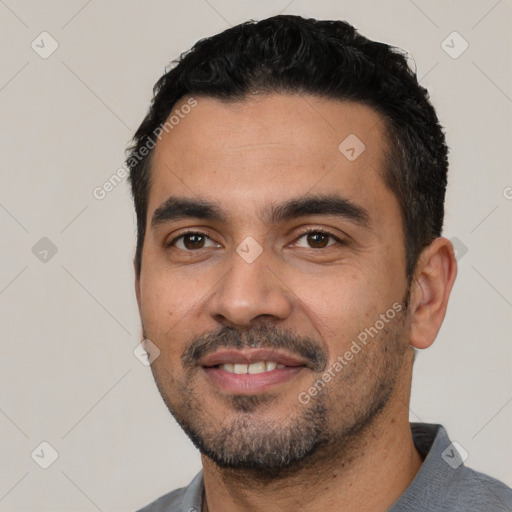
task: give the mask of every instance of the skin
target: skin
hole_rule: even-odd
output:
[[[250,437],[257,440],[276,435],[300,421],[307,407],[325,406],[326,444],[294,466],[271,475],[257,470],[224,468],[202,453],[207,510],[212,512],[253,511],[387,510],[412,481],[422,463],[411,436],[408,416],[414,348],[422,349],[432,345],[443,320],[457,270],[452,244],[445,238],[437,238],[422,252],[411,284],[406,281],[404,241],[399,203],[382,179],[386,129],[380,116],[367,106],[309,96],[270,94],[227,103],[199,96],[197,106],[157,144],[152,162],[152,176],[141,274],[135,277],[136,294],[145,335],[162,351],[151,367],[163,399],[178,420],[204,433],[211,444],[234,424],[241,428],[238,438],[233,432],[233,447]],[[383,328],[307,406],[297,401],[298,393],[309,389],[324,373],[305,368],[291,379],[257,395],[255,402],[246,395],[237,399],[214,384],[200,366],[183,367],[182,356],[201,336],[213,336],[225,327],[249,329],[267,325],[288,330],[299,339],[310,339],[327,358],[326,370],[349,349],[352,341],[396,303],[402,304],[410,286],[409,307]],[[339,216],[315,214],[271,224],[264,214],[264,208],[308,195],[336,193],[367,210],[367,226]],[[151,227],[152,214],[171,196],[216,202],[226,211],[227,222],[183,218]],[[367,147],[355,161],[348,161],[337,146],[350,134],[355,134]],[[250,264],[235,251],[249,235],[262,247],[262,254]],[[165,245],[187,230],[207,233],[204,247],[188,249],[182,238],[169,247]],[[330,238],[327,247],[311,246],[303,228],[314,228],[344,240],[344,244]],[[376,396],[385,402],[378,413],[372,409]],[[360,428],[351,435],[350,428],[356,425]]]

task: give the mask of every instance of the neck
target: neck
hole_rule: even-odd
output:
[[[411,483],[420,468],[422,460],[414,445],[408,419],[410,391],[410,364],[404,364],[404,378],[399,378],[392,396],[386,406],[372,422],[341,446],[330,446],[311,457],[300,467],[281,472],[276,478],[263,477],[253,472],[220,468],[210,459],[202,455],[206,503],[202,511],[215,512],[237,512],[242,510],[252,512],[294,511],[299,508],[313,512],[337,509],[345,512],[386,511],[393,504]]]

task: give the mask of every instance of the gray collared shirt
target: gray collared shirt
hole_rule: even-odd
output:
[[[421,423],[411,423],[411,429],[415,446],[424,459],[422,466],[411,484],[387,512],[512,512],[512,489],[495,479],[466,467],[463,462],[462,457],[450,440],[445,430],[441,425]],[[201,470],[187,487],[175,490],[161,497],[137,512],[201,512],[204,488],[203,475]]]

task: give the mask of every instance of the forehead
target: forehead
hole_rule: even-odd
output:
[[[187,100],[183,99],[173,108],[174,124],[156,145],[152,159],[151,172],[151,185],[148,209],[149,218],[154,210],[171,195],[209,199],[247,214],[251,205],[263,210],[267,203],[277,204],[288,197],[337,192],[354,201],[372,202],[394,201],[394,197],[384,184],[382,177],[386,147],[385,125],[380,115],[369,107],[359,104],[303,95],[269,94],[249,97],[243,101],[221,101],[212,98],[196,97],[197,105],[176,117]]]

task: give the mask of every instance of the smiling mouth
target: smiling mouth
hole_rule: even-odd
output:
[[[208,355],[201,359],[200,364],[210,383],[224,392],[231,394],[258,394],[266,392],[282,383],[289,381],[299,373],[307,369],[309,362],[297,356],[287,353],[270,349],[231,350],[223,349]]]
[[[258,374],[272,371],[277,369],[281,369],[286,367],[286,365],[279,363],[275,361],[260,361],[249,364],[237,363],[225,363],[220,365],[214,366],[229,373],[240,374]]]
[[[277,368],[285,367],[310,366],[310,362],[300,356],[279,350],[264,348],[256,349],[220,349],[204,356],[199,361],[199,365],[203,367],[222,367],[231,373],[261,373],[265,371],[271,371]]]

